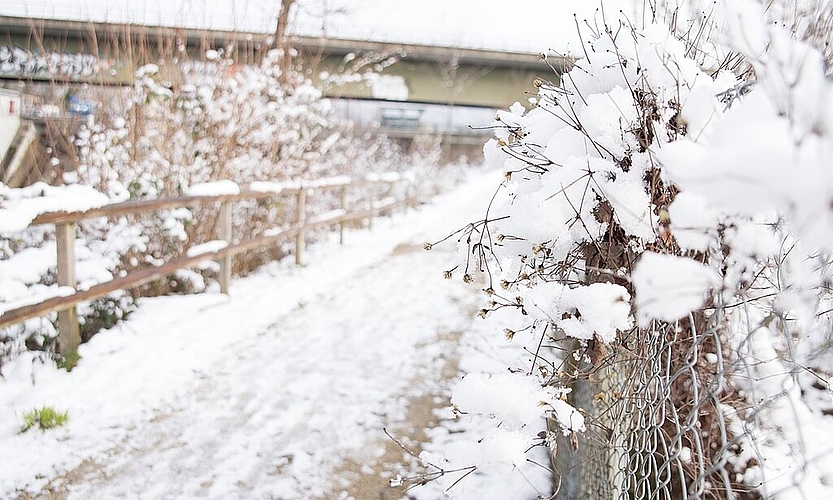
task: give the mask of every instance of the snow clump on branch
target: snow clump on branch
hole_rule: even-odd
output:
[[[829,343],[831,258],[833,235],[833,183],[828,159],[833,155],[833,87],[828,39],[818,33],[819,22],[802,16],[820,12],[791,11],[779,2],[767,12],[755,1],[705,3],[694,0],[677,7],[650,2],[653,12],[634,19],[670,20],[668,26],[650,21],[638,28],[625,15],[616,23],[588,23],[579,57],[557,85],[539,78],[529,111],[519,103],[496,115],[494,138],[484,147],[488,164],[506,175],[482,219],[460,230],[458,244],[465,264],[464,281],[471,282],[475,270],[483,272],[488,305],[480,314],[515,324],[506,330],[507,338],[522,343],[522,354],[508,367],[517,379],[512,408],[525,408],[542,394],[521,387],[537,387],[558,404],[554,424],[567,435],[582,431],[563,417],[572,412],[583,417],[582,427],[609,430],[604,418],[575,402],[568,390],[578,381],[603,376],[601,370],[655,331],[703,333],[694,326],[708,324],[725,349],[722,355],[741,364],[753,359],[751,373],[778,372],[786,387],[792,369],[777,358],[793,352],[787,345],[782,352],[737,352],[738,347],[755,350],[763,345],[754,336],[772,337],[773,345],[791,344],[806,357],[799,366],[813,365],[812,351]],[[743,453],[727,442],[717,443],[718,457],[691,457],[709,467],[717,459],[741,472],[735,479],[767,492],[767,479],[807,465],[807,456],[831,456],[821,452],[795,455],[812,444],[788,432],[788,402],[757,409],[775,420],[742,424],[745,404],[719,417],[745,445]],[[505,421],[513,413],[495,403],[485,408],[477,400],[505,379],[487,378],[459,385],[454,397],[461,411]],[[729,371],[714,372],[724,396],[742,399],[757,390],[778,401],[771,385],[758,387]],[[546,444],[555,456],[555,441],[537,434],[556,406],[540,405],[537,421],[510,430],[524,436],[527,449]],[[800,482],[780,487],[814,491],[826,481],[811,467]],[[747,434],[777,429],[787,444],[763,443]],[[756,456],[789,457],[759,465]],[[694,400],[679,407],[686,412],[703,401]],[[797,17],[782,19],[789,10]]]

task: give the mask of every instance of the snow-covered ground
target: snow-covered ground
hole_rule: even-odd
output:
[[[399,498],[403,493],[386,485],[390,477],[427,472],[384,433],[383,428],[417,451],[427,426],[439,452],[453,429],[475,431],[463,422],[446,421],[451,379],[457,377],[459,363],[486,368],[500,348],[489,345],[490,336],[500,345],[502,335],[486,336],[474,318],[479,298],[478,287],[442,280],[442,271],[457,263],[452,245],[424,253],[422,242],[437,239],[478,216],[500,176],[483,175],[414,212],[376,222],[373,231],[350,232],[345,246],[323,241],[309,250],[309,265],[299,269],[286,262],[270,264],[254,275],[234,282],[230,296],[214,294],[143,299],[131,319],[81,345],[81,363],[70,373],[21,359],[3,366],[0,399],[0,498],[67,498],[71,499],[260,498],[299,499],[322,498]],[[67,425],[53,430],[19,433],[23,413],[45,405],[70,414]],[[521,498],[535,497],[536,491],[520,476],[505,482]],[[474,474],[455,488],[467,498],[483,498]],[[430,484],[417,493],[422,498],[439,498],[443,487]],[[545,489],[546,475],[532,477]]]

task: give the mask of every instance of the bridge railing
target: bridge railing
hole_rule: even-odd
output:
[[[80,303],[102,297],[117,290],[128,290],[156,280],[181,269],[194,267],[204,261],[213,260],[219,263],[219,283],[221,293],[229,293],[233,255],[291,239],[295,239],[295,262],[299,265],[304,263],[306,233],[317,229],[338,226],[340,244],[343,240],[346,223],[367,219],[370,227],[374,216],[397,207],[412,205],[413,199],[409,181],[393,176],[379,178],[357,181],[341,178],[270,188],[261,186],[234,194],[177,197],[121,202],[83,211],[42,213],[34,219],[28,226],[54,224],[57,250],[57,296],[5,310],[0,315],[0,329],[37,317],[58,311],[58,350],[63,353],[73,352],[80,343],[80,330],[75,306]],[[193,247],[183,255],[157,266],[137,270],[120,277],[82,289],[77,289],[75,247],[76,225],[79,221],[93,218],[132,215],[168,209],[213,205],[219,205],[217,225],[217,240]],[[232,208],[234,203],[246,200],[261,200],[295,196],[296,217],[291,225],[268,230],[233,244]],[[308,199],[317,192],[334,190],[339,194],[340,208],[319,214],[308,214]],[[357,207],[346,208],[347,189],[363,189],[366,203]],[[404,184],[399,196],[377,199],[381,186],[392,187],[397,184]]]

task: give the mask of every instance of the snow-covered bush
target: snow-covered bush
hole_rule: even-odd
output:
[[[243,186],[255,182],[295,181],[341,175],[360,177],[377,172],[406,171],[436,170],[434,151],[404,152],[380,133],[354,131],[353,125],[334,116],[330,104],[300,69],[284,76],[280,61],[284,51],[275,49],[268,51],[256,65],[237,64],[229,51],[209,51],[206,60],[145,65],[137,71],[135,86],[127,96],[119,95],[109,116],[88,124],[77,133],[78,168],[64,176],[69,181],[93,185],[115,199],[149,198],[185,194],[193,185],[229,179]],[[149,254],[157,260],[183,253],[192,244],[213,239],[214,208],[171,211],[160,229],[155,219],[132,220],[130,226],[143,226],[143,238],[134,252],[121,253],[127,261]],[[275,202],[242,203],[235,207],[234,226],[240,234],[255,234],[291,220],[294,210],[292,199]],[[263,260],[260,251],[235,258],[236,272],[247,272]],[[331,209],[338,194],[323,194],[310,200],[313,212],[319,204]],[[279,256],[281,249],[275,248],[271,257]],[[175,280],[179,286],[188,281]]]
[[[40,226],[26,227],[35,216],[42,212],[65,210],[82,210],[107,204],[108,198],[89,186],[49,186],[41,181],[25,188],[10,189],[0,184],[0,295],[0,310],[4,311],[25,304],[29,304],[58,295],[56,261],[56,244],[53,226]],[[78,242],[76,258],[77,279],[80,286],[85,287],[112,279],[119,262],[119,250],[127,248],[125,233],[116,231],[109,233],[103,232],[104,221],[88,224]],[[39,359],[46,360],[53,354],[56,334],[57,314],[53,313],[43,318],[35,318],[0,331],[0,363],[24,350],[40,351]],[[110,326],[131,312],[133,303],[131,297],[123,292],[116,292],[79,307],[82,337],[86,339],[98,329]],[[90,238],[97,226],[101,232],[101,239]]]
[[[529,382],[516,382],[517,395],[528,394],[527,402],[481,407],[486,394],[503,394],[504,377],[464,379],[454,396],[462,411],[495,422],[495,436],[511,433],[516,446],[495,450],[504,456],[486,457],[491,436],[473,438],[463,461],[456,450],[448,455],[449,470],[502,460],[520,469],[523,453],[545,444],[553,457],[554,489],[563,498],[743,498],[800,495],[811,499],[830,492],[833,452],[818,444],[833,425],[822,413],[830,414],[830,296],[833,201],[833,84],[830,77],[831,2],[690,1],[686,2],[643,2],[635,15],[604,13],[584,25],[574,67],[555,84],[540,78],[531,110],[517,104],[496,116],[496,136],[484,147],[488,163],[506,173],[484,217],[457,233],[464,263],[447,273],[472,283],[480,272],[488,301],[480,314],[500,324],[509,340],[520,344],[519,359],[508,369],[533,381],[538,391],[528,390]],[[515,424],[514,411],[540,401],[537,423]]]
[[[371,172],[396,170],[409,163],[398,149],[382,136],[353,134],[351,124],[338,120],[319,90],[298,71],[285,78],[280,69],[281,50],[273,49],[257,65],[238,65],[231,56],[212,50],[205,61],[145,65],[136,72],[136,85],[128,97],[118,95],[110,118],[90,123],[79,131],[76,141],[78,149],[78,168],[64,177],[68,180],[96,186],[114,199],[150,198],[185,194],[192,185],[229,179],[241,185],[262,181],[288,181],[346,174],[361,176]],[[171,212],[161,231],[143,242],[139,252],[160,259],[185,251],[190,244],[212,239],[213,224],[205,224],[214,214],[210,209]],[[258,205],[256,214],[248,207],[237,207],[235,225],[244,235],[271,227],[293,209],[284,203],[274,206]],[[236,261],[240,269],[248,269],[245,256]],[[132,224],[156,224],[139,220]]]
[[[133,88],[104,91],[99,112],[86,118],[73,136],[71,156],[55,158],[53,164],[64,170],[60,179],[65,185],[93,187],[113,202],[184,195],[205,183],[230,180],[242,186],[257,182],[293,182],[342,175],[358,178],[382,172],[405,172],[433,187],[438,158],[433,149],[408,153],[379,133],[354,130],[352,124],[336,117],[320,89],[313,85],[298,62],[290,74],[283,74],[282,49],[271,49],[251,65],[235,62],[232,50],[209,50],[202,60],[189,60],[183,52],[137,69]],[[154,214],[82,221],[78,226],[80,286],[109,280],[132,270],[159,264],[186,253],[191,246],[215,239],[217,206],[160,211]],[[23,260],[16,254],[37,249],[51,265],[31,267],[31,276],[24,281],[13,279],[15,287],[0,287],[0,299],[10,303],[40,287],[54,287],[54,237],[50,227],[31,229],[0,240],[0,250],[10,267]],[[275,201],[241,202],[234,206],[233,223],[238,240],[295,221],[295,199],[283,198]],[[184,271],[131,291],[132,296],[201,291],[216,277],[216,266],[207,265],[198,272]],[[117,294],[80,308],[85,340],[95,328],[122,319],[133,305],[129,295]],[[26,344],[49,350],[56,331],[50,321],[5,331],[1,359],[23,349]],[[234,273],[247,273],[266,261],[285,255],[286,248],[277,246],[236,256]],[[322,212],[339,206],[338,192],[320,193],[308,200],[309,212]],[[9,196],[38,197],[28,187]],[[369,58],[376,64],[387,64],[387,58]],[[21,228],[0,228],[6,232]]]

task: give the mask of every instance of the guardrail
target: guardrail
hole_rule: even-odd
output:
[[[57,249],[57,280],[60,295],[37,302],[6,310],[0,317],[0,329],[58,310],[58,350],[63,353],[73,352],[80,343],[79,324],[75,307],[78,303],[102,297],[114,291],[130,289],[155,280],[181,269],[192,267],[207,260],[215,260],[220,264],[219,281],[221,293],[228,293],[231,280],[232,261],[233,255],[289,239],[295,238],[295,262],[299,265],[303,264],[307,231],[339,225],[339,241],[343,244],[345,223],[368,218],[370,228],[374,216],[381,212],[412,203],[410,184],[406,185],[403,199],[390,198],[377,200],[379,186],[407,182],[400,179],[380,179],[355,182],[349,179],[335,179],[275,188],[263,187],[245,190],[238,193],[131,201],[107,205],[83,211],[42,213],[34,219],[28,226],[54,224]],[[158,266],[134,271],[124,276],[80,290],[76,289],[75,256],[76,223],[85,219],[137,214],[167,209],[200,206],[219,203],[217,239],[221,244],[208,245],[206,251],[191,252]],[[296,221],[289,228],[268,230],[257,236],[233,244],[232,205],[237,201],[276,198],[285,196],[296,196]],[[307,201],[314,191],[339,190],[340,209],[311,217],[307,213]],[[367,205],[349,211],[345,207],[347,188],[367,188]]]

